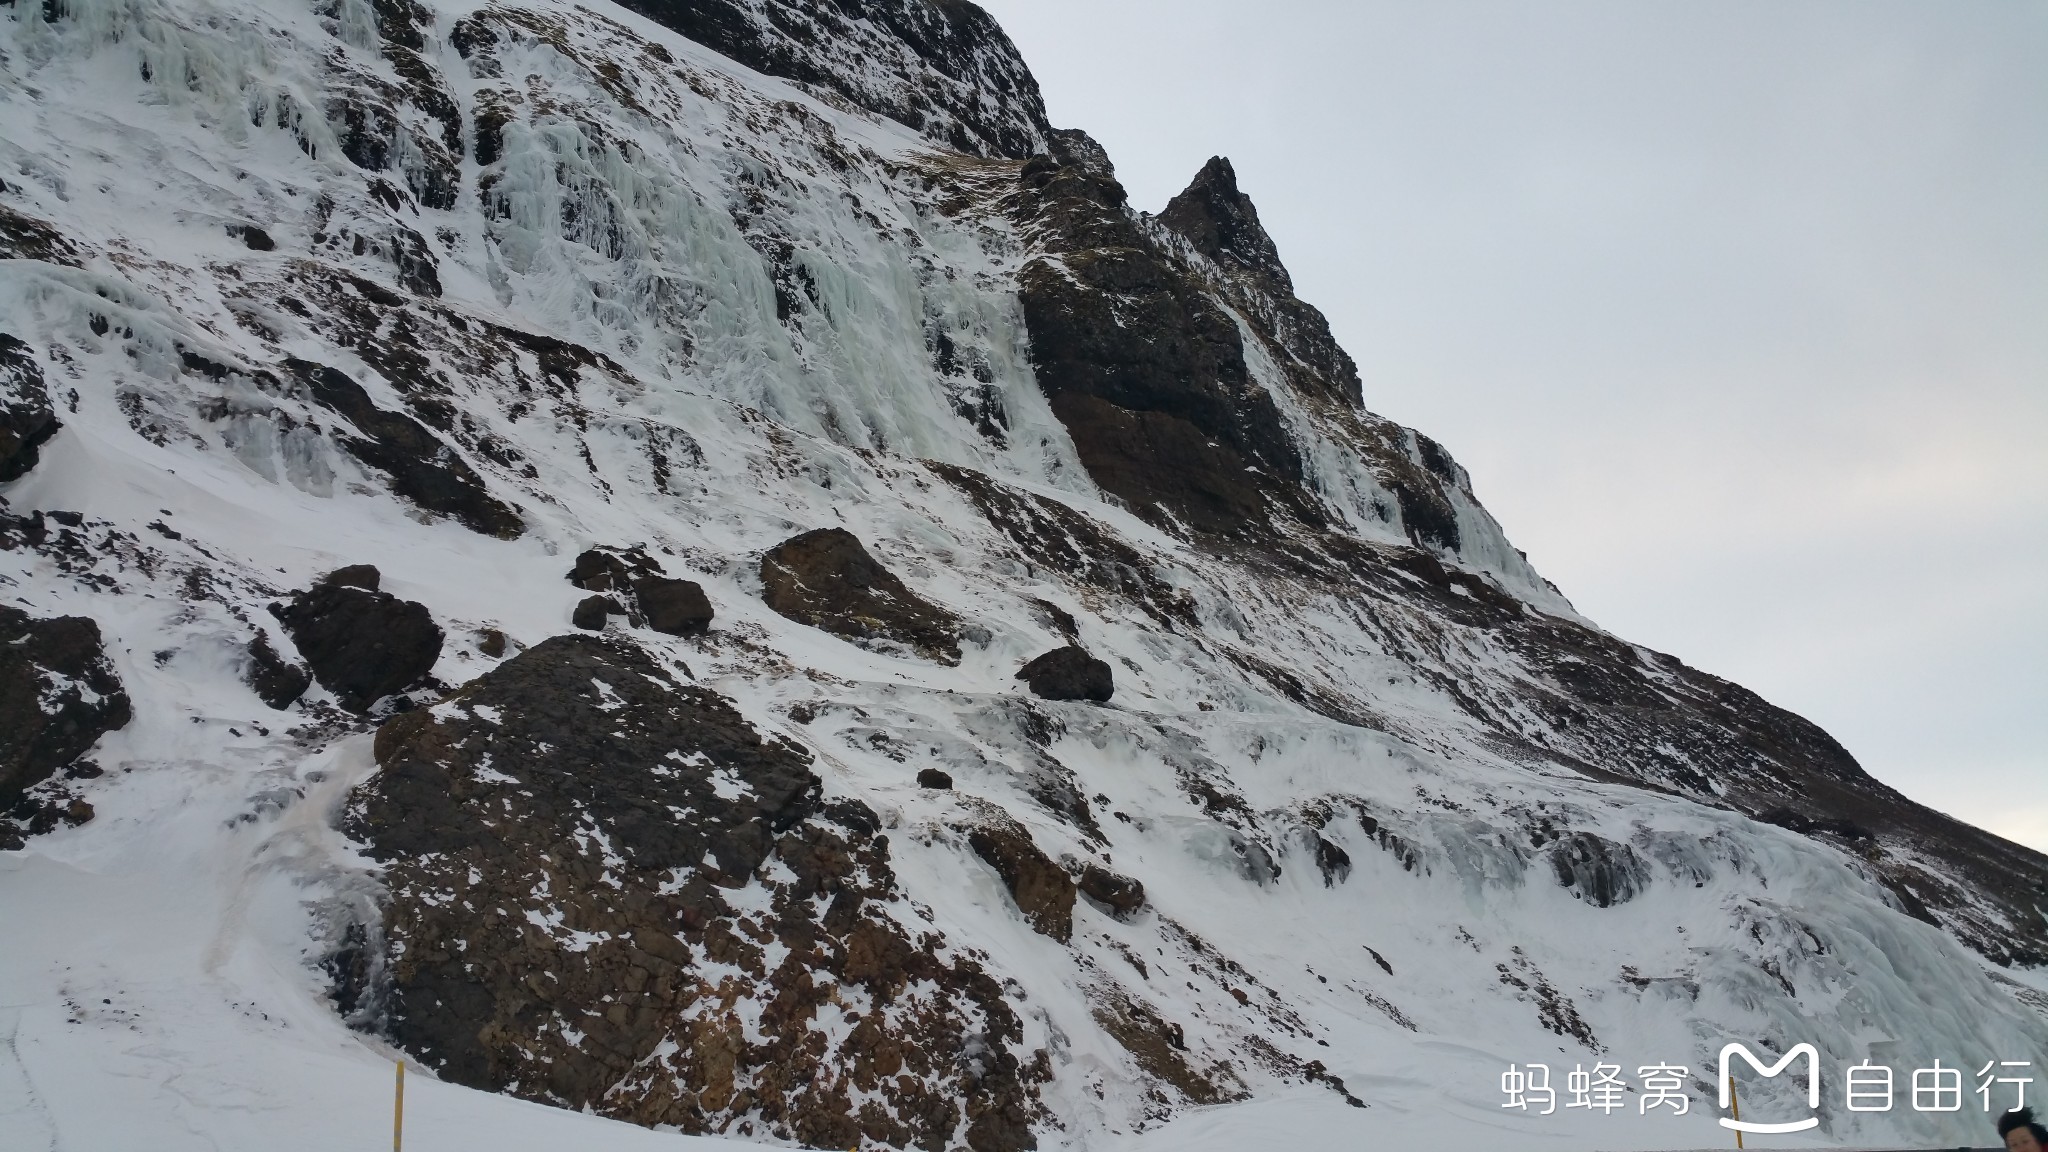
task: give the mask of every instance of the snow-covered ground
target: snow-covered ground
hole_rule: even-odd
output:
[[[2048,1071],[2048,975],[1998,969],[1901,906],[1853,852],[1678,797],[1591,778],[1503,747],[1450,696],[1437,672],[1509,678],[1519,666],[1483,644],[1425,653],[1344,603],[1297,596],[1163,532],[1098,494],[1032,377],[1013,281],[1026,244],[998,219],[932,207],[930,140],[734,64],[625,11],[546,0],[523,6],[540,32],[503,48],[498,74],[476,74],[448,38],[473,3],[432,3],[424,51],[469,125],[491,100],[523,102],[488,172],[466,150],[453,206],[387,205],[323,113],[341,89],[399,82],[361,0],[324,9],[230,0],[70,0],[55,23],[25,3],[0,18],[0,205],[57,226],[80,260],[0,260],[0,323],[39,351],[65,427],[29,476],[0,488],[10,509],[82,512],[76,553],[0,552],[0,597],[40,615],[97,619],[137,715],[92,753],[107,775],[75,785],[97,817],[0,856],[0,1149],[381,1148],[398,1052],[340,1022],[321,967],[342,911],[376,895],[375,868],[333,828],[346,791],[376,770],[368,727],[327,711],[270,712],[241,681],[239,660],[266,603],[345,563],[376,563],[386,590],[427,605],[450,636],[435,677],[456,686],[491,668],[477,630],[495,627],[525,646],[569,629],[571,557],[592,544],[650,544],[673,574],[702,581],[719,616],[708,639],[637,638],[815,757],[828,796],[859,798],[884,818],[902,887],[960,947],[983,951],[1055,1069],[1040,1146],[1161,1152],[1261,1148],[1692,1148],[1733,1146],[1708,1091],[1722,1042],[1815,1043],[1828,1069],[1827,1128],[1777,1145],[1991,1142],[1982,1113],[1859,1115],[1840,1106],[1840,1069],[1870,1056],[1901,1069],[2011,1058]],[[334,443],[334,418],[275,381],[286,355],[340,366],[391,411],[406,409],[389,327],[353,327],[336,269],[396,292],[407,234],[433,252],[443,295],[411,311],[465,434],[512,451],[469,458],[528,527],[498,541],[408,505]],[[986,629],[956,668],[852,645],[781,618],[761,604],[755,558],[797,531],[847,526],[920,593]],[[1195,628],[1162,627],[1135,604],[1019,551],[925,460],[967,466],[1104,524],[1189,605]],[[1070,945],[1034,933],[958,831],[976,803],[1000,804],[1054,858],[1099,859],[1144,881],[1150,907],[1128,922],[1080,902]],[[421,1069],[407,1086],[408,1146],[447,1149],[733,1147],[439,1083]],[[1042,751],[1074,775],[1102,830],[1099,843],[1034,800],[1014,669],[1061,640],[1031,599],[1071,612],[1085,646],[1116,664],[1112,705],[1037,704],[1059,730]],[[1689,1068],[1687,1115],[1503,1109],[1500,1075],[1511,1064],[1549,1063],[1555,1077],[1602,1062]],[[1105,995],[1132,995],[1180,1026],[1198,1059],[1230,1060],[1249,1100],[1202,1108],[1159,1088],[1092,1015]],[[1556,881],[1537,826],[1627,845],[1642,864],[1631,898],[1600,908]],[[1219,653],[1251,652],[1373,700],[1380,724],[1363,728],[1311,713]],[[1567,614],[1473,504],[1465,563],[1533,604]],[[928,350],[934,326],[1002,402],[1006,435],[985,436]],[[494,352],[484,324],[554,335],[613,357],[554,380],[532,351]],[[1374,481],[1319,443],[1318,466],[1361,507]],[[621,77],[595,66],[650,44],[674,62]],[[1366,1106],[1283,1070],[1317,1060]],[[1752,1114],[1798,1108],[1783,1084],[1759,1091]],[[1317,834],[1349,858],[1342,876],[1318,868]],[[252,222],[278,245],[256,252],[225,229]],[[811,296],[795,324],[778,317],[778,290]],[[951,772],[954,793],[914,786],[925,764]],[[1221,816],[1190,780],[1242,801]]]

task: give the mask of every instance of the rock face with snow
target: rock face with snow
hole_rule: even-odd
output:
[[[1020,669],[1015,678],[1025,681],[1035,695],[1052,700],[1088,700],[1100,703],[1108,701],[1113,694],[1113,673],[1108,663],[1092,656],[1084,649],[1075,645],[1066,645],[1033,658]]]
[[[764,553],[760,567],[764,604],[787,618],[855,641],[893,643],[947,663],[958,664],[960,624],[952,615],[911,591],[900,579],[872,557],[856,536],[844,529],[822,529],[791,538]]]
[[[440,654],[444,637],[427,606],[380,591],[377,569],[365,565],[343,569],[272,610],[311,669],[312,678],[335,694],[343,709],[362,714],[380,699],[415,686],[431,672]],[[284,674],[262,668],[257,674],[275,682]],[[274,691],[281,695],[288,687],[280,682]]]
[[[751,1122],[761,1133],[826,1148],[857,1143],[1006,1150],[1030,1147],[1045,1063],[1020,1064],[1018,1022],[994,981],[934,929],[911,930],[886,909],[900,897],[876,815],[860,802],[821,803],[809,755],[786,743],[765,741],[722,696],[683,684],[637,647],[593,638],[560,636],[526,650],[434,707],[387,721],[375,739],[381,773],[359,795],[351,827],[389,867],[382,951],[364,951],[346,977],[346,1003],[455,1081],[700,1132]],[[757,1012],[752,988],[772,997]]]
[[[75,617],[39,619],[0,604],[0,849],[20,847],[20,830],[48,831],[59,814],[66,818],[89,816],[90,808],[78,809],[70,795],[32,796],[27,794],[88,751],[104,733],[123,727],[132,717],[131,703],[104,650],[101,631],[92,619]]]
[[[223,1085],[222,1115],[296,1115],[292,1077],[372,1032],[454,1082],[639,1122],[824,1147],[1096,1148],[1201,1105],[1282,1100],[1394,1143],[1405,1115],[1497,1133],[1500,1065],[1545,1056],[1710,1067],[1723,1040],[1815,1044],[1831,1068],[1878,1054],[1901,1069],[2048,1046],[2048,859],[1919,807],[1870,778],[1826,732],[1744,690],[1593,626],[1514,549],[1441,444],[1381,417],[1220,157],[1155,217],[1130,205],[1107,155],[1082,132],[1050,128],[1028,71],[987,15],[958,0],[463,1],[68,0],[0,9],[0,606],[7,781],[39,806],[6,856],[127,937],[89,965],[59,953],[0,1002],[73,999],[89,967],[209,1039],[204,1078],[188,1052],[73,1016],[58,1046],[27,1016],[8,1060],[62,1048],[116,1079]],[[1820,1118],[1840,1141],[1955,1143],[1967,1117],[1848,1112],[1832,1094]],[[25,941],[70,940],[60,913],[21,899],[4,872],[0,898]],[[209,1123],[207,1106],[137,1105],[136,1147]],[[122,924],[148,884],[219,915]],[[1763,1086],[1744,1112],[1798,1103]],[[1718,1141],[1704,1097],[1691,1140]]]
[[[17,479],[35,465],[40,445],[54,435],[60,426],[52,408],[39,363],[25,344],[11,336],[0,334],[0,482]]]

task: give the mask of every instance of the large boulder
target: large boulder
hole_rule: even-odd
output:
[[[519,653],[433,707],[400,714],[382,725],[374,745],[380,770],[354,794],[344,825],[385,867],[382,923],[366,927],[329,962],[343,1007],[381,1012],[393,1041],[453,1082],[692,1133],[723,1131],[747,1117],[764,1138],[811,1147],[958,1147],[1007,1152],[1031,1147],[1039,1084],[1051,1075],[1046,1054],[1020,1052],[1021,1024],[996,981],[933,930],[908,931],[879,819],[859,803],[824,803],[806,751],[760,735],[722,695],[684,682],[620,635],[564,634]]]
[[[412,687],[428,676],[439,657],[444,636],[427,607],[375,589],[376,571],[368,566],[352,566],[335,574],[350,581],[341,583],[332,577],[293,597],[288,604],[270,606],[319,683],[335,695],[343,708],[356,713],[366,712],[377,700]]]
[[[1063,943],[1072,935],[1072,915],[1078,887],[1068,873],[1036,846],[1026,829],[1010,820],[992,820],[968,831],[969,848],[996,871],[1029,924],[1040,933]]]
[[[655,631],[676,636],[701,634],[707,631],[713,618],[713,610],[701,586],[694,581],[658,576],[645,576],[634,580],[631,585],[633,594],[646,625]]]
[[[18,479],[37,463],[39,447],[57,432],[60,426],[50,400],[40,365],[27,345],[15,337],[0,332],[0,482]]]
[[[1145,890],[1141,881],[1112,871],[1098,864],[1090,863],[1082,871],[1078,885],[1081,893],[1119,918],[1127,918],[1142,909],[1146,902]]]
[[[579,554],[567,577],[574,586],[594,592],[613,594],[606,604],[607,613],[629,615],[635,624],[643,624],[655,631],[678,636],[700,634],[708,630],[714,612],[701,586],[693,581],[667,577],[642,545],[624,549],[598,546]],[[600,631],[605,623],[594,615],[599,597],[590,597],[581,602],[575,622],[577,627]]]
[[[1054,700],[1086,700],[1099,703],[1108,701],[1113,693],[1113,677],[1110,665],[1077,646],[1069,645],[1042,654],[1024,665],[1014,678],[1026,681],[1031,691],[1042,698]]]
[[[591,595],[580,600],[572,611],[571,621],[574,627],[588,631],[603,631],[606,627],[610,617],[616,615],[624,615],[624,609],[614,598],[604,595]]]
[[[16,810],[24,801],[24,793],[75,761],[105,733],[126,726],[132,714],[130,700],[106,655],[97,623],[81,616],[38,620],[16,609],[0,605],[0,811]],[[0,825],[0,848],[19,846],[10,828]]]
[[[844,529],[830,528],[806,533],[788,540],[765,553],[760,566],[764,602],[776,612],[792,620],[859,642],[883,641],[904,645],[931,659],[954,665],[960,661],[960,623],[951,613],[920,598],[869,554],[858,538]]]
[[[85,617],[32,618],[22,611],[0,604],[0,804],[8,803],[87,751],[106,732],[124,727],[132,716],[131,702],[106,654],[97,622]]]
[[[591,548],[578,555],[568,575],[569,581],[576,587],[595,592],[624,591],[636,578],[659,575],[661,570],[640,545],[626,550],[601,546]]]

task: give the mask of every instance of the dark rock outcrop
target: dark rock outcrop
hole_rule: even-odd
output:
[[[10,607],[0,606],[0,851],[21,848],[24,834],[39,835],[63,824],[81,824],[94,815],[90,803],[46,783],[60,769],[71,767],[71,776],[99,776],[99,768],[77,760],[105,733],[125,726],[132,715],[131,703],[106,655],[97,623],[84,617],[37,619]]]
[[[12,336],[0,332],[0,482],[14,480],[26,474],[38,462],[39,450],[61,427],[51,403],[40,365],[27,345]]]
[[[990,821],[969,831],[968,842],[975,854],[995,869],[1028,923],[1039,933],[1064,943],[1071,938],[1073,908],[1078,887],[1068,873],[1039,849],[1023,827],[1009,821]]]
[[[637,578],[660,575],[660,568],[645,552],[644,548],[636,547],[628,549],[593,547],[578,555],[568,575],[569,582],[576,587],[595,592],[625,591]]]
[[[1098,864],[1090,863],[1084,867],[1078,882],[1079,892],[1120,918],[1127,918],[1142,909],[1147,901],[1142,882],[1112,871]]]
[[[299,699],[310,685],[311,678],[307,670],[283,658],[271,644],[267,636],[259,631],[246,647],[246,660],[242,673],[244,681],[269,708],[283,710]]]
[[[644,576],[633,581],[631,586],[634,598],[647,627],[665,634],[679,636],[701,634],[707,631],[713,618],[713,610],[701,586],[694,581],[658,576]]]
[[[273,251],[276,246],[274,239],[261,227],[245,224],[228,225],[226,231],[228,235],[242,241],[247,248],[253,251]]]
[[[971,154],[1023,158],[1041,150],[1049,130],[1038,86],[1004,32],[980,7],[962,0],[860,0],[856,3],[806,3],[793,0],[624,0],[624,6],[763,73],[828,90],[867,110],[895,119],[935,140]]]
[[[329,573],[321,579],[320,584],[357,588],[372,592],[379,591],[381,587],[381,572],[376,566],[368,564],[347,565]]]
[[[692,1133],[719,1132],[746,1116],[769,1138],[816,1147],[954,1147],[1000,1152],[1033,1148],[1038,1087],[1051,1073],[1043,1051],[1019,1060],[1020,1022],[994,979],[932,932],[913,937],[881,906],[900,899],[877,817],[859,803],[822,804],[806,752],[763,738],[716,692],[681,684],[638,647],[610,637],[556,636],[506,661],[435,708],[398,715],[377,733],[378,772],[356,794],[344,824],[384,865],[389,899],[380,925],[335,966],[358,1003],[379,1005],[391,1037],[450,1081]]]
[[[952,614],[918,597],[869,554],[858,538],[844,529],[830,528],[806,533],[788,540],[765,553],[760,564],[764,603],[778,613],[794,621],[856,641],[884,641],[906,646],[925,656],[947,664],[958,664],[960,623]]]
[[[942,770],[934,768],[923,768],[916,774],[916,783],[923,788],[941,790],[949,790],[953,788],[954,781],[950,774]]]
[[[1018,281],[1035,374],[1094,481],[1146,516],[1174,520],[1201,533],[1231,534],[1264,525],[1275,512],[1320,525],[1321,509],[1302,487],[1303,465],[1273,399],[1251,378],[1240,328],[1208,288],[1141,229],[1127,210],[1124,191],[1090,140],[1064,133],[1052,154],[1035,158],[1023,168],[1022,220],[1048,254],[1025,265]]]
[[[1076,645],[1068,645],[1045,653],[1026,663],[1014,678],[1026,681],[1032,693],[1042,698],[1054,700],[1086,700],[1100,703],[1108,701],[1113,693],[1113,676],[1111,666]]]
[[[1327,398],[1353,410],[1363,405],[1362,388],[1355,364],[1336,342],[1321,311],[1295,297],[1292,281],[1250,198],[1239,189],[1233,167],[1225,157],[1212,157],[1189,185],[1160,213],[1159,222],[1189,240],[1193,247],[1231,275],[1224,294],[1262,330],[1260,334],[1287,353],[1280,364],[1294,386],[1308,396]]]
[[[1352,868],[1351,857],[1340,846],[1319,834],[1314,834],[1312,842],[1313,855],[1319,872],[1322,876],[1326,887],[1333,887],[1349,878]]]
[[[1590,833],[1575,832],[1564,836],[1552,850],[1552,865],[1560,885],[1571,888],[1577,897],[1603,908],[1627,902],[1642,892],[1649,880],[1649,869],[1633,849]]]
[[[339,444],[364,464],[388,475],[393,492],[426,510],[451,517],[477,533],[506,539],[520,536],[524,521],[513,508],[494,497],[473,467],[426,426],[411,416],[377,407],[360,384],[334,368],[292,358],[285,363],[293,375],[309,389],[314,399],[352,423],[358,435],[338,434]]]
[[[601,631],[606,628],[609,617],[615,615],[624,616],[625,610],[613,597],[606,595],[592,595],[579,601],[572,613],[572,623],[575,628],[590,631]]]
[[[85,617],[33,618],[21,611],[0,604],[0,807],[12,803],[26,790],[83,755],[104,733],[124,727],[132,716],[131,702],[107,657],[97,622]]]
[[[343,709],[363,713],[380,698],[410,688],[428,676],[440,654],[444,634],[425,606],[383,592],[325,581],[294,596],[288,604],[270,606],[318,682],[336,696]]]

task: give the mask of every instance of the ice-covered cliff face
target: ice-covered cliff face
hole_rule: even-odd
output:
[[[392,1045],[456,1083],[687,1131],[835,1146],[1103,1147],[1203,1104],[1270,1102],[1418,1146],[1506,1123],[1520,1142],[1694,1146],[1719,1140],[1705,1086],[1720,1043],[1816,1044],[1830,1066],[2044,1058],[2048,860],[1912,805],[1867,777],[1826,734],[1744,691],[1593,628],[1514,551],[1442,446],[1367,411],[1355,367],[1292,283],[1226,161],[1215,160],[1157,217],[1134,211],[1091,140],[1047,127],[1029,73],[984,13],[956,0],[639,4],[24,0],[0,14],[0,629],[0,845],[0,1061],[10,1123],[84,1145],[344,1135],[320,1101]],[[1507,1062],[1686,1064],[1698,1078],[1688,1117],[1503,1114],[1497,1086]],[[1842,1139],[1972,1139],[1981,1115],[1849,1113],[1833,1090],[1820,1115]]]

